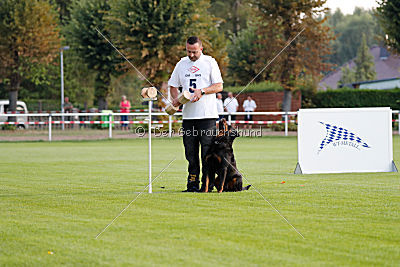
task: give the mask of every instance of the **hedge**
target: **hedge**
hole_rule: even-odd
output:
[[[400,110],[400,89],[382,90],[347,89],[342,89],[322,91],[317,92],[312,99],[314,105],[319,108],[341,108],[364,107],[390,107],[394,110]]]
[[[246,93],[255,92],[262,92],[279,91],[283,91],[283,87],[278,83],[274,82],[262,82],[258,83],[253,83],[248,86],[245,91]],[[238,93],[245,88],[245,85],[241,86],[228,86],[223,89],[226,92]]]

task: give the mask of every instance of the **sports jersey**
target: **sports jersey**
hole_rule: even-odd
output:
[[[203,89],[217,83],[223,83],[219,67],[215,59],[210,56],[201,54],[198,60],[192,61],[187,57],[182,58],[177,64],[168,83],[169,86],[177,87],[181,87],[185,90],[190,91],[189,88]],[[215,94],[205,94],[196,102],[189,102],[183,105],[183,119],[195,119],[218,118],[218,114]]]

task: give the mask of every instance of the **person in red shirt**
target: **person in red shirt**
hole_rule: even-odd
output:
[[[131,105],[129,101],[125,95],[122,96],[122,101],[120,103],[120,112],[123,113],[129,113]],[[124,123],[121,126],[122,130],[128,130],[128,124]],[[128,116],[126,115],[121,115],[121,119],[122,121],[126,121],[128,120]]]

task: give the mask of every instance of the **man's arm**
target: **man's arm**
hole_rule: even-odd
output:
[[[223,89],[223,84],[221,83],[215,83],[208,87],[204,88],[203,87],[203,91],[206,93],[204,94],[212,94],[221,92]],[[202,97],[201,90],[202,89],[198,89],[190,88],[195,91],[194,92],[194,93],[192,101],[194,102],[198,101]]]
[[[172,101],[172,105],[179,108],[180,104],[178,100],[179,91],[177,87],[170,86],[170,92]]]

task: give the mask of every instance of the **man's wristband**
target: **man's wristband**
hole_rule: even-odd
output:
[[[204,89],[201,89],[201,95],[204,95],[205,93]]]

